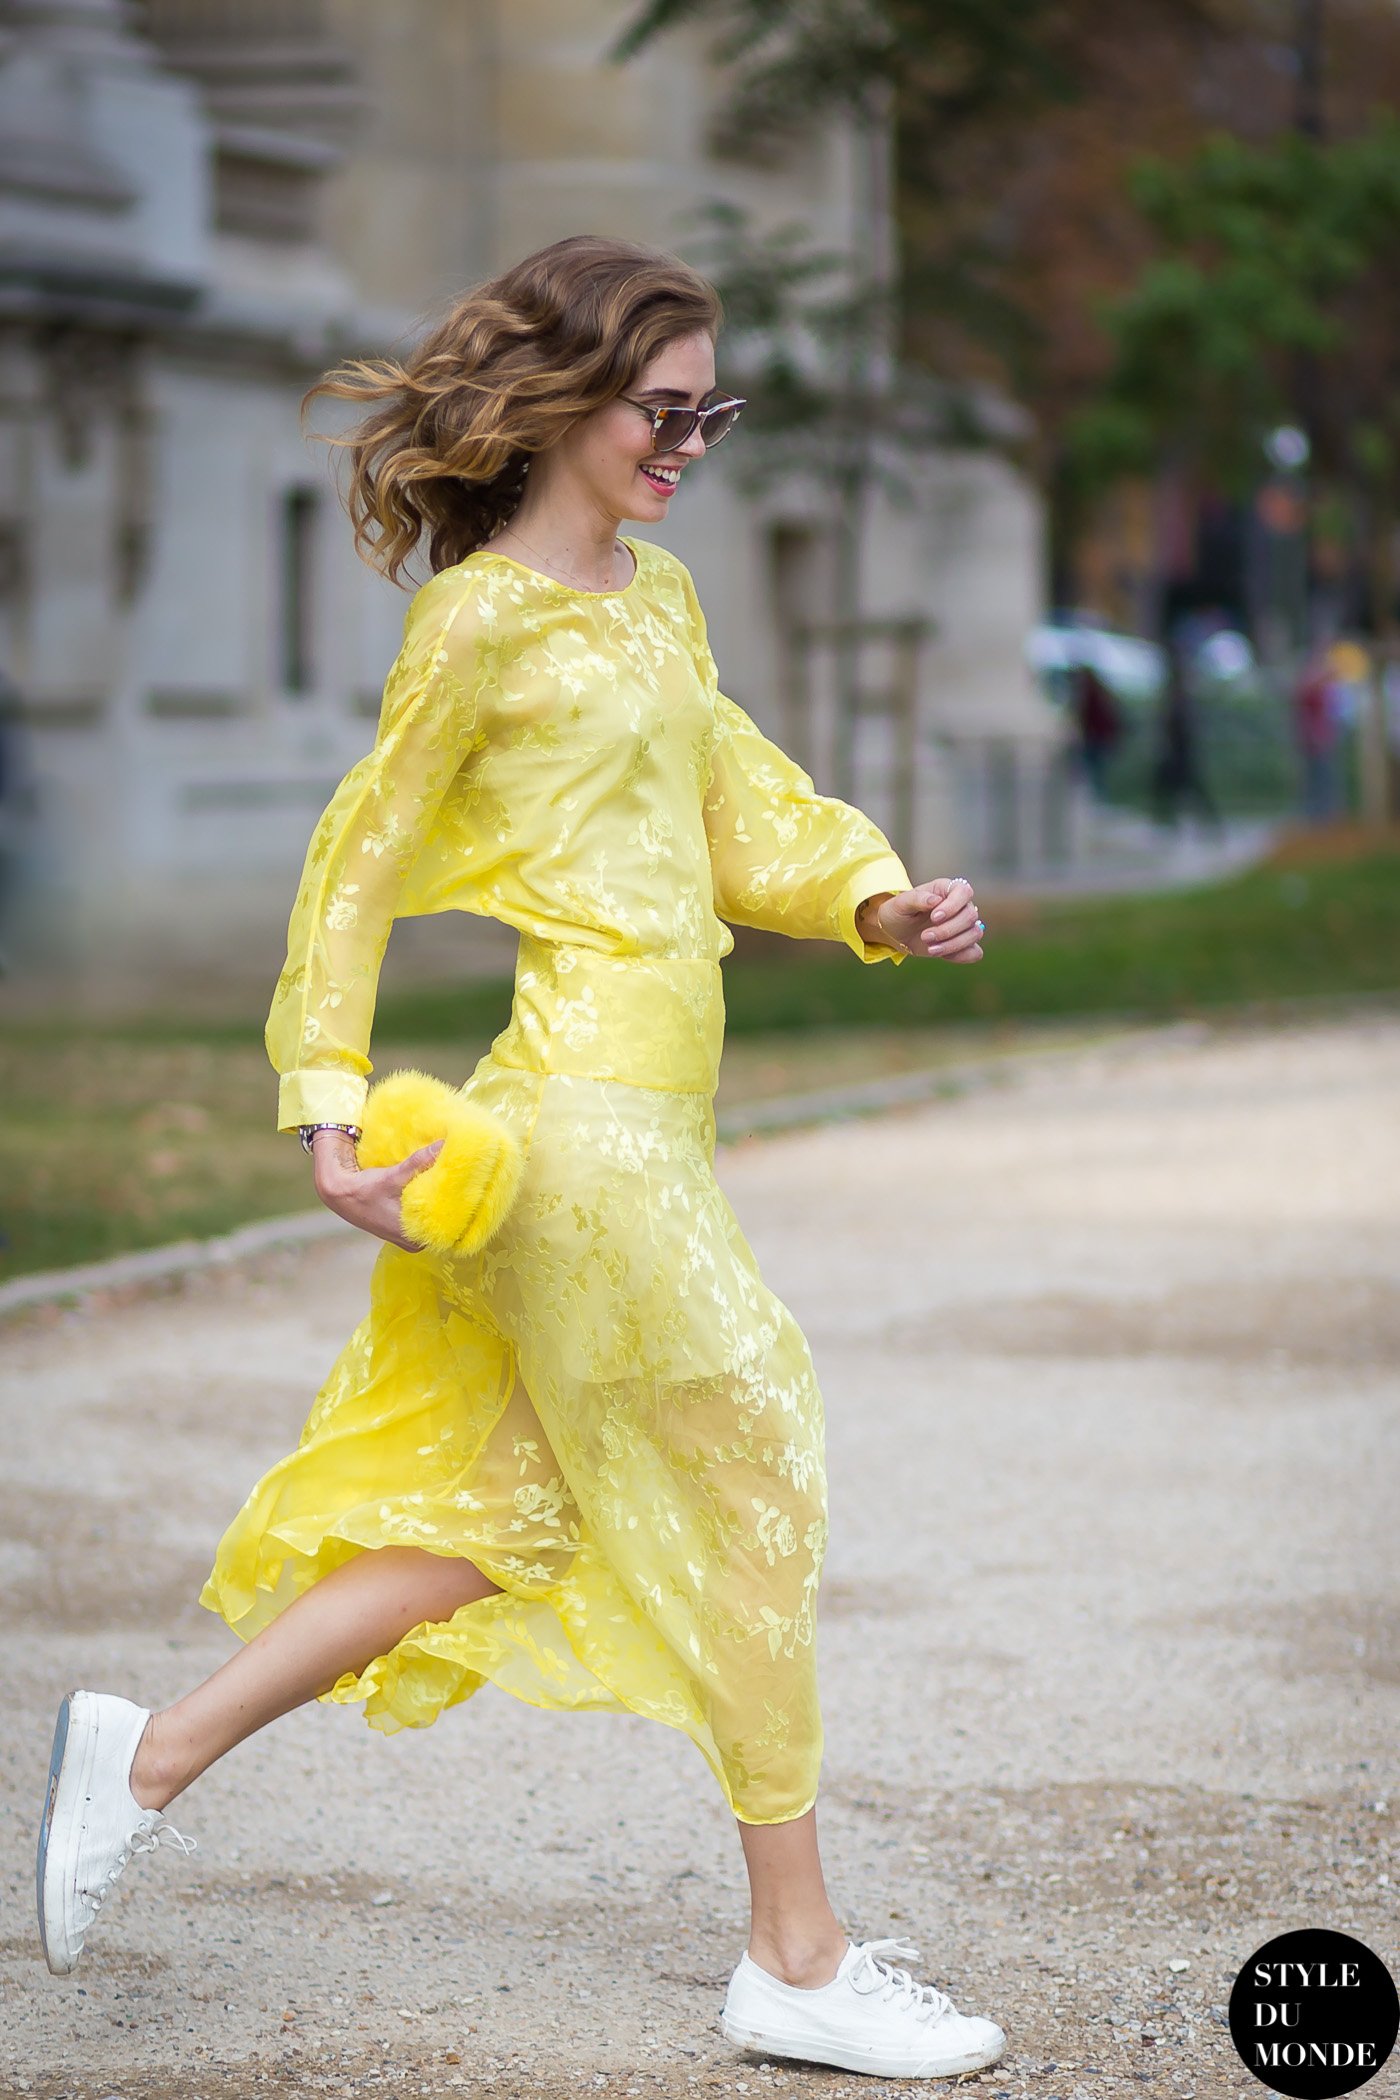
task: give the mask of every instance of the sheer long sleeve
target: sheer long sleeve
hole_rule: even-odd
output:
[[[289,1131],[312,1121],[359,1122],[372,1069],[368,1052],[382,960],[404,885],[447,792],[469,758],[476,733],[482,662],[462,588],[446,589],[434,581],[418,594],[406,615],[404,645],[386,681],[375,745],[343,778],[313,832],[289,924],[287,958],[275,991],[264,1034],[268,1055],[279,1076],[278,1130]]]
[[[844,941],[862,961],[905,961],[903,950],[864,941],[856,927],[856,912],[866,898],[912,887],[903,864],[881,832],[861,811],[838,799],[817,794],[810,776],[766,737],[734,701],[716,693],[717,733],[705,810],[717,914],[728,922],[801,937]]]
[[[810,776],[762,732],[738,704],[721,692],[694,586],[688,585],[697,664],[714,693],[716,730],[704,815],[710,850],[716,913],[726,921],[797,937],[843,941],[863,962],[906,961],[905,951],[863,939],[856,927],[856,911],[867,898],[913,887],[906,869],[883,833],[863,812],[840,799],[818,794]]]

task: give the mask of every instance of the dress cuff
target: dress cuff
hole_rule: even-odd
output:
[[[369,1082],[362,1076],[338,1071],[306,1069],[283,1073],[279,1082],[278,1132],[294,1132],[304,1125],[319,1123],[344,1123],[361,1126]]]
[[[852,874],[842,892],[838,904],[840,936],[861,961],[871,963],[888,959],[898,965],[908,959],[906,952],[885,944],[865,942],[856,928],[856,913],[861,903],[872,896],[901,892],[913,886],[902,861],[893,853],[865,864]]]

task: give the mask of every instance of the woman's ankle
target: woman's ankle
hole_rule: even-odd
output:
[[[133,1796],[141,1807],[163,1809],[190,1784],[195,1774],[171,1754],[163,1713],[151,1713],[134,1756],[129,1783]]]
[[[832,1981],[849,1944],[849,1938],[834,1920],[829,1929],[820,1932],[752,1930],[747,1951],[751,1960],[779,1980],[799,1988],[819,1988]]]

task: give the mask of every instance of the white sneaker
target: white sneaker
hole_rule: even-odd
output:
[[[58,1715],[37,1850],[36,1881],[40,1934],[48,1969],[59,1976],[73,1972],[84,1945],[84,1935],[131,1857],[138,1851],[154,1851],[166,1835],[186,1854],[196,1849],[196,1841],[176,1833],[159,1809],[141,1807],[130,1790],[130,1773],[150,1711],[123,1698],[78,1689],[63,1699]]]
[[[958,2014],[946,1995],[877,1957],[884,1953],[917,1959],[919,1950],[903,1939],[887,1939],[849,1943],[835,1977],[823,1987],[807,1988],[790,1985],[763,1969],[745,1952],[730,1978],[720,2027],[728,2040],[770,2055],[806,2060],[888,2077],[945,2077],[990,2066],[1002,2056],[1007,2038],[994,2021]]]

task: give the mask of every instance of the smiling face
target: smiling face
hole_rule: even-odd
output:
[[[705,446],[698,426],[680,447],[657,452],[648,416],[634,402],[657,407],[675,405],[696,407],[716,388],[714,342],[703,331],[677,339],[663,348],[641,372],[626,401],[619,398],[580,420],[547,455],[554,474],[563,475],[596,514],[617,523],[625,519],[649,523],[661,520],[684,473],[704,454]]]

